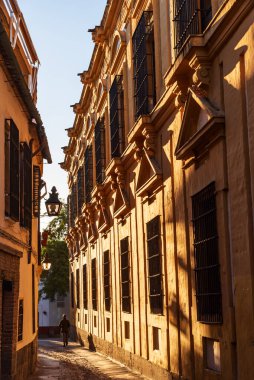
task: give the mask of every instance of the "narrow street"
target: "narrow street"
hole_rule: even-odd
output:
[[[39,340],[38,362],[35,374],[29,377],[29,380],[33,380],[46,379],[51,380],[55,379],[68,380],[72,379],[79,380],[104,380],[108,379],[129,380],[139,380],[146,378],[130,371],[125,367],[96,352],[92,352],[75,342],[70,342],[67,348],[63,347],[60,339],[52,339],[47,339]]]

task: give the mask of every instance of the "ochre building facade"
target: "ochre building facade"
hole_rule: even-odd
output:
[[[253,57],[254,51],[253,0],[189,0],[120,1],[112,0],[107,2],[101,24],[90,30],[95,45],[89,67],[80,76],[83,86],[80,101],[74,105],[75,119],[73,127],[68,129],[69,145],[63,148],[66,157],[61,165],[68,173],[69,194],[69,227],[67,239],[70,257],[72,303],[71,308],[71,321],[79,337],[85,345],[103,352],[153,379],[254,379],[254,312],[253,200],[254,178],[253,166],[254,150],[254,68]]]
[[[41,177],[43,169],[43,158],[51,161],[47,140],[40,116],[36,108],[37,73],[39,61],[24,19],[16,1],[9,0],[0,1],[0,277],[0,379],[5,380],[9,379],[21,380],[26,379],[35,367],[37,356],[38,306],[38,286],[41,269],[40,262],[40,241],[39,228],[41,181]]]

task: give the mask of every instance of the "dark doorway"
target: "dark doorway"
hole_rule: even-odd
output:
[[[12,353],[13,333],[13,309],[14,303],[13,305],[14,300],[13,293],[13,281],[3,280],[2,285],[2,326],[1,333],[2,337],[1,352],[1,379],[7,379],[11,377],[12,369],[12,359],[13,351]]]

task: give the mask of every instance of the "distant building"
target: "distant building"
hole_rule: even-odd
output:
[[[54,336],[59,335],[60,331],[59,330],[59,323],[62,318],[63,314],[66,314],[68,320],[69,318],[70,307],[69,300],[69,293],[66,297],[57,294],[55,300],[53,301],[44,298],[43,294],[39,301],[38,311],[39,313],[39,336],[43,337]]]
[[[97,349],[154,379],[254,379],[254,253],[253,213],[254,191],[254,25],[254,3],[250,0],[237,1],[233,0],[160,0],[108,0],[100,25],[90,31],[95,44],[89,67],[80,75],[83,87],[79,102],[72,107],[76,115],[73,127],[68,129],[69,143],[64,149],[65,158],[61,166],[68,172],[69,196],[69,232],[67,238],[70,256],[72,301],[71,320],[81,340],[88,344],[87,338],[90,333]]]
[[[38,286],[41,268],[40,263],[40,236],[39,232],[41,177],[43,169],[43,157],[50,163],[51,158],[45,133],[40,116],[36,108],[38,58],[21,12],[15,0],[5,0],[0,2],[0,273],[1,277],[0,284],[0,380],[10,379],[25,380],[35,366],[37,354],[38,310]]]

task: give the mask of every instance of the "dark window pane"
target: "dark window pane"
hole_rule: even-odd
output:
[[[125,140],[124,131],[124,100],[123,83],[122,85],[123,78],[121,75],[117,75],[114,80],[110,90],[110,121],[111,143],[111,157],[120,157],[124,150],[124,138]]]
[[[220,280],[220,272],[218,254],[218,239],[217,232],[216,209],[215,186],[214,182],[192,197],[193,226],[194,240],[195,270],[196,293],[198,320],[202,322],[211,323],[222,323],[221,289]]]

